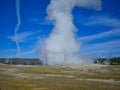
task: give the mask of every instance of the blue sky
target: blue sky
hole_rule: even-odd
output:
[[[36,51],[36,47],[38,46],[38,41],[42,38],[48,37],[53,27],[53,26],[52,22],[47,21],[46,18],[47,14],[46,13],[46,9],[47,7],[50,2],[50,0],[21,0],[20,9],[21,20],[21,24],[18,33],[19,38],[18,38],[21,50],[21,51],[20,55],[17,55],[17,49],[16,45],[14,41],[14,33],[15,27],[17,23],[16,11],[15,4],[15,0],[0,0],[0,57],[17,57],[34,58],[38,57],[38,55]],[[72,14],[73,14],[74,19],[74,23],[77,28],[77,30],[76,35],[77,39],[81,44],[80,54],[83,56],[94,57],[103,57],[116,56],[120,56],[120,5],[120,0],[102,0],[102,10],[100,11],[91,10],[83,8],[78,7],[74,7]]]

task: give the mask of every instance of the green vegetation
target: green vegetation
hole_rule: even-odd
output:
[[[120,65],[120,57],[115,57],[113,58],[98,58],[94,60],[94,63],[97,64],[103,64],[116,65]]]
[[[41,63],[39,59],[35,58],[0,58],[0,63],[10,64],[17,65],[21,64],[22,65],[41,65]]]
[[[115,58],[112,58],[108,61],[110,61],[110,65],[120,65],[120,56],[119,58],[113,57]]]
[[[10,64],[11,66],[11,64],[14,65],[42,65],[42,63],[39,59],[35,58],[29,59],[31,58],[0,58],[0,63]],[[113,58],[97,58],[93,60],[94,65],[95,64],[99,64],[112,65],[120,65],[120,57],[115,57]]]
[[[120,90],[120,65],[112,66],[86,65],[78,65],[78,67],[77,68],[73,66],[20,66],[8,65],[0,64],[0,86],[1,90]]]

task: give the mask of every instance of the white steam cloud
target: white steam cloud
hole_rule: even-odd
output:
[[[44,44],[40,45],[40,60],[44,63],[42,64],[53,65],[70,64],[77,64],[82,63],[82,61],[79,54],[78,53],[80,49],[80,44],[78,43],[76,38],[75,35],[76,28],[74,24],[73,23],[72,9],[76,6],[81,7],[88,9],[101,10],[101,0],[51,0],[51,1],[47,8],[48,19],[54,22],[54,26],[55,25],[49,37],[45,39]]]
[[[20,0],[16,0],[16,11],[17,19],[17,23],[15,29],[15,36],[17,39],[18,35],[19,34],[17,34],[20,26],[21,24],[20,9]],[[20,49],[19,41],[16,39],[15,38],[15,42],[17,47],[17,52],[19,56],[21,50]]]

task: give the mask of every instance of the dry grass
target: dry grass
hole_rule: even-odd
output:
[[[20,67],[16,66],[12,66],[0,64],[0,86],[1,90],[120,90],[120,66],[108,66],[97,68],[90,68],[90,66],[87,68],[83,66],[79,66],[80,67],[75,68],[68,66],[22,66]],[[39,77],[43,76],[40,79]],[[93,67],[92,65],[91,67]],[[82,67],[82,69],[80,68]],[[36,78],[37,76],[38,78]],[[106,82],[107,80],[107,84]],[[117,81],[119,82],[116,82]]]

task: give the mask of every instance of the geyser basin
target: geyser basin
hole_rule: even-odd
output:
[[[43,64],[47,65],[70,64],[76,64],[81,63],[80,55],[78,54],[80,49],[80,46],[76,38],[75,39],[75,34],[76,28],[74,24],[73,23],[73,18],[72,13],[71,15],[72,10],[75,6],[82,7],[89,9],[101,10],[101,0],[68,0],[51,0],[51,1],[47,8],[48,19],[54,22],[54,27],[49,37],[44,40],[44,44],[40,45],[40,60],[42,60]]]

